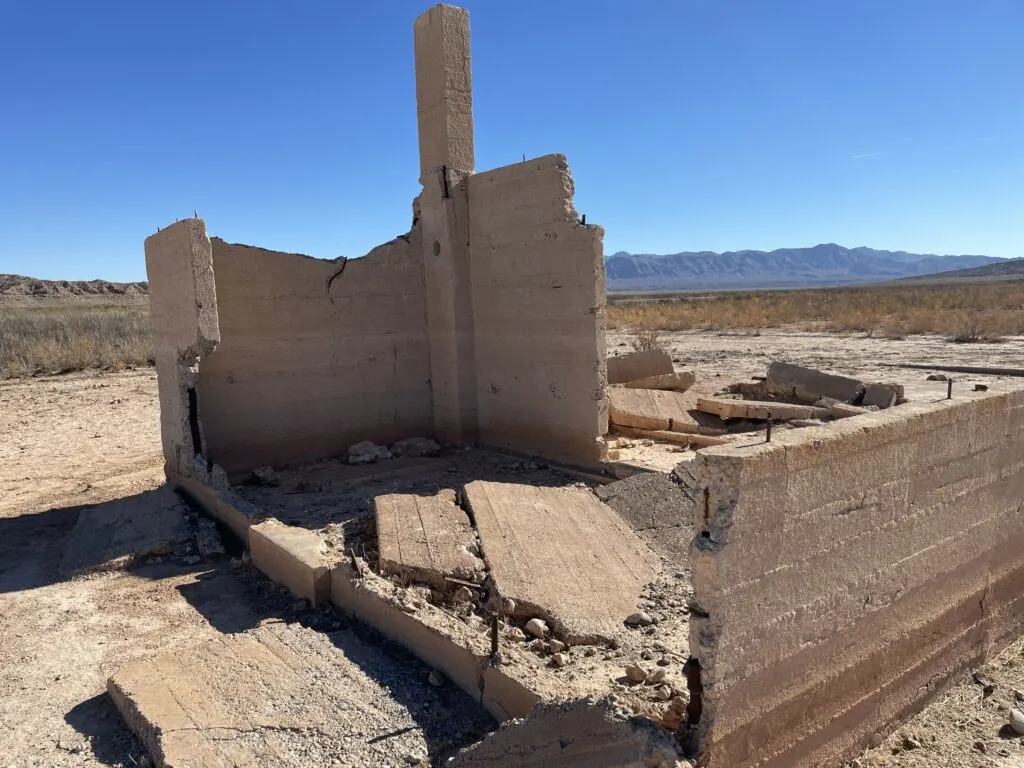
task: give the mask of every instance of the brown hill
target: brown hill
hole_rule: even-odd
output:
[[[120,283],[101,280],[78,281],[56,280],[45,280],[18,275],[0,274],[0,305],[66,304],[87,302],[104,304],[117,303],[148,303],[148,282],[139,282]]]

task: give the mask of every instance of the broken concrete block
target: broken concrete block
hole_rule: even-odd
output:
[[[819,419],[827,417],[829,413],[827,409],[810,406],[764,401],[756,401],[710,398],[697,398],[697,409],[701,411],[729,419],[778,420],[801,419]]]
[[[872,406],[876,406],[881,409],[885,409],[896,405],[900,399],[904,398],[904,386],[894,383],[871,383],[866,385],[865,392],[860,404],[865,407]]]
[[[608,699],[587,698],[567,702],[538,704],[526,718],[509,722],[477,744],[459,753],[450,764],[454,768],[567,768],[581,766],[592,768],[673,768],[682,764],[672,734],[651,720],[637,716]]]
[[[376,444],[370,441],[362,441],[351,446],[348,451],[348,463],[355,465],[374,463],[378,460],[385,460],[393,458],[390,450],[384,446]]]
[[[440,453],[441,447],[436,441],[428,438],[418,437],[414,437],[401,440],[393,444],[390,450],[394,457],[427,457],[436,456]]]
[[[195,523],[195,535],[197,551],[201,559],[207,560],[217,558],[225,555],[225,550],[218,530],[213,520],[201,516]]]
[[[464,495],[475,522],[496,591],[504,598],[513,599],[520,617],[542,615],[560,638],[574,644],[612,638],[623,629],[622,620],[635,611],[642,587],[654,579],[657,557],[613,510],[598,500],[589,490],[576,488],[546,488],[475,480],[464,488]]]
[[[694,373],[689,371],[675,373],[656,375],[624,383],[622,386],[630,388],[684,392],[695,384],[696,377]]]
[[[344,759],[354,766],[402,766],[404,755],[437,748],[438,744],[418,727],[415,712],[391,690],[391,681],[401,679],[404,693],[428,708],[445,707],[451,718],[485,727],[488,721],[468,698],[437,695],[425,680],[412,681],[403,662],[385,654],[374,653],[351,633],[323,634],[296,623],[272,622],[245,633],[233,634],[138,661],[116,672],[107,682],[107,693],[131,730],[137,735],[151,758],[148,764],[140,755],[139,763],[170,768],[227,768],[231,766],[302,768],[335,764],[344,739]],[[389,734],[387,740],[349,739],[354,729]]]
[[[651,430],[670,430],[679,432],[718,435],[726,433],[726,425],[718,417],[695,410],[697,398],[692,393],[639,389],[624,387],[612,387],[607,390],[610,423],[614,425]]]
[[[325,560],[325,541],[315,532],[302,528],[286,525],[274,518],[250,527],[249,532],[250,551],[253,563],[256,567],[274,581],[285,586],[298,597],[308,599],[314,606],[328,602],[330,595],[330,580],[329,563]]]
[[[377,530],[380,568],[383,572],[430,585],[441,592],[450,592],[454,585],[446,577],[477,581],[484,571],[484,562],[475,555],[477,541],[469,517],[457,504],[454,491],[445,488],[435,496],[416,496],[409,494],[392,494],[375,497],[374,504]]]
[[[865,407],[855,406],[840,402],[830,398],[823,398],[815,403],[816,407],[826,408],[831,416],[836,419],[845,418],[865,414],[873,411]]]
[[[827,373],[814,369],[782,362],[774,362],[769,366],[767,380],[769,385],[808,403],[813,403],[823,397],[827,397],[846,403],[852,403],[858,400],[866,389],[864,383],[856,379],[836,374]]]
[[[674,368],[671,358],[668,353],[662,350],[652,350],[641,352],[636,352],[625,356],[608,358],[607,362],[608,384],[625,384],[629,382],[649,377],[674,373]]]

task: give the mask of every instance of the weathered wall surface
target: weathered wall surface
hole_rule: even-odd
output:
[[[565,156],[552,155],[470,176],[469,191],[472,297],[475,328],[475,358],[479,433],[481,443],[573,460],[598,458],[597,437],[607,432],[607,409],[604,399],[606,373],[603,229],[580,224],[572,203],[573,183]]]
[[[701,663],[705,696],[701,728],[704,766],[824,766],[866,744],[871,734],[916,710],[953,673],[977,662],[1022,628],[1024,613],[1024,390],[981,398],[908,405],[838,422],[828,427],[779,434],[771,444],[707,449],[698,456],[697,478],[706,496],[698,495],[693,563],[696,600],[707,617],[691,616],[691,648]]]
[[[358,259],[343,264],[213,240],[213,263],[218,291],[221,344],[201,365],[199,395],[210,459],[231,472],[260,466],[302,462],[344,454],[350,445],[366,438],[385,443],[405,437],[433,434],[422,258],[415,231],[410,239],[399,238]]]
[[[203,437],[194,396],[189,393],[197,385],[197,366],[201,358],[212,352],[219,340],[217,299],[212,263],[211,243],[203,220],[196,218],[175,223],[145,240],[145,253],[150,292],[150,315],[153,331],[160,403],[162,444],[167,477],[172,482],[195,474],[196,456],[203,452]]]

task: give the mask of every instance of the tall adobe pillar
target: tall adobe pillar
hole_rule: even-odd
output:
[[[419,200],[420,227],[425,267],[426,297],[435,434],[440,441],[461,445],[477,440],[477,411],[473,309],[471,290],[469,242],[468,179],[474,170],[474,150],[469,25],[468,11],[444,4],[435,6],[416,19],[414,27],[421,194]]]

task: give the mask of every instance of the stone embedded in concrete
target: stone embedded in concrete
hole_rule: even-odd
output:
[[[696,408],[700,411],[728,419],[766,420],[770,418],[777,420],[806,419],[820,419],[829,417],[829,409],[769,401],[754,401],[703,397],[696,400]]]
[[[211,243],[203,220],[195,218],[178,222],[147,238],[145,244],[146,269],[150,287],[150,313],[160,401],[161,435],[167,478],[171,481],[196,475],[197,456],[208,456],[197,393],[199,361],[211,353],[220,341],[217,294],[214,280]]]
[[[672,735],[651,720],[636,716],[608,699],[587,698],[557,703],[541,703],[525,718],[509,722],[477,744],[459,753],[450,764],[454,768],[608,768],[674,768],[680,764],[680,757]]]
[[[642,587],[654,579],[657,557],[613,510],[598,500],[589,490],[572,488],[543,488],[525,485],[475,481],[465,486],[464,497],[476,525],[482,548],[497,593],[516,602],[516,616],[542,616],[560,638],[569,642],[591,642],[616,636],[623,629],[622,620],[635,611]]]
[[[408,580],[429,584],[442,592],[451,592],[454,586],[446,577],[477,581],[483,577],[484,562],[474,553],[478,551],[477,540],[468,516],[456,503],[454,490],[444,489],[434,496],[419,496],[408,494],[390,494],[376,497],[374,501],[380,570]]]
[[[273,519],[252,526],[249,530],[249,543],[253,564],[274,581],[284,585],[296,596],[307,599],[314,605],[326,603],[330,596],[330,581],[329,564],[325,558],[325,545],[323,539],[314,531],[287,525]]]
[[[621,385],[630,388],[657,390],[667,390],[679,392],[684,392],[691,388],[696,380],[695,373],[688,371],[656,375],[627,382]]]
[[[665,350],[650,350],[648,351],[636,352],[622,356],[611,357],[607,358],[608,384],[624,384],[646,378],[674,373],[674,367],[670,356]]]
[[[354,766],[398,766],[408,754],[427,755],[431,749],[454,749],[462,743],[449,726],[438,727],[418,715],[418,706],[436,712],[442,706],[470,730],[488,725],[488,718],[467,698],[432,691],[425,681],[418,683],[405,664],[366,645],[349,632],[326,634],[297,625],[274,622],[244,633],[227,636],[132,663],[112,675],[106,687],[110,698],[158,768],[303,768],[332,764],[341,755]],[[354,730],[364,735],[352,739]]]
[[[169,486],[81,509],[73,531],[64,546],[59,570],[63,577],[99,568],[121,567],[148,556],[167,554],[192,541],[192,529],[187,520],[188,506]]]
[[[774,362],[768,367],[767,378],[768,385],[809,403],[815,402],[823,397],[828,397],[846,403],[853,403],[859,400],[865,389],[864,383],[856,379],[783,362]]]

